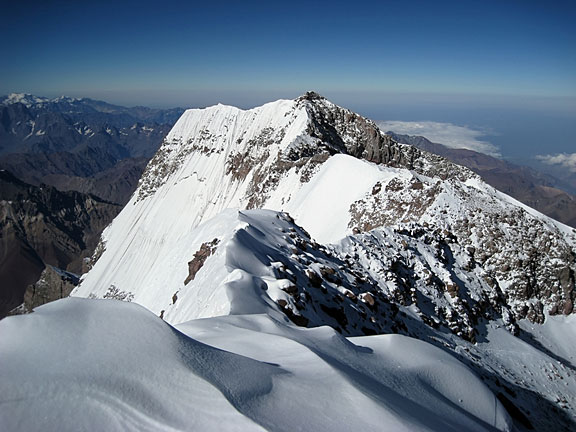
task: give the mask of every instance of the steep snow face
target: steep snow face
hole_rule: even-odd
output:
[[[337,154],[328,159],[320,168],[315,176],[299,190],[295,192],[289,201],[282,208],[291,214],[298,222],[307,229],[316,240],[322,243],[334,243],[353,233],[351,225],[352,217],[350,209],[353,204],[361,199],[379,183],[386,183],[395,178],[412,178],[412,174],[407,170],[396,169],[370,163],[347,155]]]
[[[164,272],[158,270],[158,263],[168,256],[175,258],[171,267],[186,269],[186,264],[192,257],[185,253],[176,257],[173,253],[183,251],[176,245],[184,245],[197,226],[229,207],[243,208],[254,204],[263,197],[265,184],[258,179],[260,170],[272,173],[271,166],[286,165],[283,190],[298,190],[300,184],[301,166],[291,166],[280,157],[281,150],[286,153],[299,146],[306,144],[310,138],[304,134],[308,117],[305,110],[297,107],[295,101],[280,101],[249,111],[243,111],[232,107],[218,106],[203,110],[189,110],[182,116],[147,169],[135,194],[119,216],[104,232],[100,249],[102,254],[75,294],[87,296],[91,294],[102,298],[110,289],[134,293],[143,304],[150,304],[146,299],[155,297],[157,289],[149,288],[161,286],[171,297],[180,287],[185,276],[175,285],[168,284]],[[216,225],[214,237],[221,230]],[[188,244],[188,248],[195,248],[195,244]],[[192,254],[198,249],[188,249]],[[308,160],[304,165],[313,164]]]
[[[291,431],[295,430],[344,431],[355,429],[371,431],[480,431],[512,429],[509,417],[495,397],[475,375],[448,354],[423,342],[398,335],[387,335],[347,340],[328,327],[303,329],[279,323],[269,316],[257,315],[234,318],[199,320],[173,328],[141,307],[123,302],[66,299],[39,308],[31,315],[8,318],[0,322],[0,378],[3,390],[0,396],[0,417],[6,430],[89,430],[96,427],[106,430],[171,430]]]
[[[186,111],[175,125],[144,174],[137,192],[137,202],[157,192],[162,195],[171,192],[174,184],[179,186],[176,192],[180,199],[188,198],[180,191],[185,188],[197,200],[195,207],[199,222],[213,216],[224,207],[246,205],[260,186],[253,177],[254,168],[262,170],[276,164],[281,153],[302,140],[306,141],[305,130],[308,119],[306,112],[293,101],[277,101],[252,110],[244,111],[233,107],[220,105],[201,110],[195,109]]]

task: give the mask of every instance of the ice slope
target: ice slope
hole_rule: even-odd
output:
[[[137,305],[110,300],[66,299],[38,308],[33,314],[7,318],[0,322],[0,383],[0,417],[4,430],[49,431],[71,430],[176,431],[182,430],[279,431],[309,430],[322,431],[462,431],[511,430],[511,423],[504,409],[479,379],[449,355],[427,344],[400,335],[387,335],[347,340],[327,327],[304,329],[280,323],[267,315],[249,315],[193,321],[174,328]]]

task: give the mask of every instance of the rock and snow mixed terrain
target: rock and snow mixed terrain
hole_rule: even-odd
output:
[[[58,393],[63,401],[80,398],[94,418],[104,416],[111,428],[157,429],[260,428],[271,430],[349,430],[352,426],[372,430],[499,430],[522,429],[571,430],[576,422],[576,351],[568,341],[576,330],[573,314],[576,236],[573,230],[548,218],[489,187],[469,170],[385,136],[373,123],[310,92],[294,101],[279,101],[246,111],[222,105],[184,113],[148,166],[131,201],[103,234],[92,267],[72,296],[130,301],[146,307],[152,314],[132,305],[74,299],[39,308],[34,314],[0,322],[0,331],[13,336],[0,343],[0,352],[12,355],[0,373],[12,386],[1,413],[18,426],[30,412],[51,413],[51,403],[32,396],[43,391]],[[13,370],[23,356],[30,361],[36,355],[53,359],[17,394],[18,376]],[[39,329],[64,335],[56,344],[47,344]],[[50,421],[64,421],[58,411]]]
[[[537,171],[530,167],[516,165],[501,159],[471,150],[460,148],[453,148],[430,140],[422,136],[410,136],[387,131],[386,134],[391,136],[398,142],[412,145],[418,148],[441,156],[459,165],[463,165],[481,176],[484,181],[518,200],[555,219],[572,227],[576,228],[576,190],[569,184],[549,175]],[[379,123],[380,127],[388,125]]]

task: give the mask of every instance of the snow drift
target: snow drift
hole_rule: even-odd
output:
[[[388,335],[347,340],[328,327],[307,330],[286,324],[265,315],[257,315],[193,321],[174,328],[141,307],[119,301],[67,299],[38,308],[32,315],[9,318],[0,322],[1,381],[0,416],[5,430],[185,430],[291,431],[295,430],[342,431],[354,428],[377,431],[459,431],[510,430],[510,422],[505,411],[479,379],[448,354],[423,342],[397,335]]]

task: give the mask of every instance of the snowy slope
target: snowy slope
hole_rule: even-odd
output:
[[[337,431],[354,429],[374,431],[470,431],[511,430],[510,419],[493,395],[476,376],[449,355],[425,343],[398,335],[358,338],[348,341],[328,327],[308,330],[286,325],[262,314],[233,319],[210,319],[186,323],[175,329],[142,308],[122,302],[67,299],[38,308],[33,315],[7,318],[0,323],[1,384],[0,415],[4,430],[127,430],[142,431],[171,430],[291,431],[298,430]]]
[[[291,214],[298,222],[307,229],[316,240],[322,243],[332,243],[342,239],[348,235],[353,234],[350,226],[351,218],[349,211],[351,205],[359,200],[379,182],[385,183],[396,177],[404,178],[412,176],[409,171],[375,165],[348,155],[337,154],[328,159],[321,167],[316,175],[298,191],[297,190],[283,209]]]
[[[295,139],[305,123],[302,111],[290,116],[283,116],[294,107],[293,101],[281,101],[250,111],[244,111],[231,107],[219,106],[203,110],[188,110],[177,123],[164,144],[147,169],[139,188],[124,210],[103,235],[103,245],[106,249],[75,295],[87,295],[91,293],[101,296],[113,285],[124,291],[134,291],[134,287],[143,286],[143,291],[159,275],[154,263],[173,252],[175,244],[185,243],[192,230],[202,222],[206,221],[228,207],[246,207],[249,200],[247,190],[250,181],[234,175],[227,164],[232,153],[265,151],[271,153],[268,159],[275,159],[280,144],[269,145],[263,150],[250,142],[261,136],[275,119],[280,119],[277,128],[286,127],[285,143]],[[186,269],[186,263],[190,258],[185,253],[177,258],[182,268]],[[195,252],[194,245],[190,245],[190,254]],[[131,281],[129,286],[124,286],[124,281]],[[239,163],[249,160],[247,155]],[[288,187],[298,182],[297,178]],[[170,289],[177,290],[179,285]]]
[[[543,331],[573,312],[576,241],[574,231],[520,204],[483,183],[476,175],[439,157],[394,142],[379,131],[373,123],[312,93],[292,101],[278,101],[247,111],[223,105],[185,112],[149,165],[130,203],[106,230],[92,268],[72,295],[81,297],[112,298],[137,302],[174,326],[199,318],[242,321],[246,315],[263,314],[277,321],[307,327],[329,326],[346,336],[398,333],[414,336],[446,350],[474,369],[514,414],[517,427],[569,430],[576,422],[576,374],[558,335],[543,338]],[[546,372],[555,361],[564,366],[554,374]],[[507,344],[514,355],[497,355]],[[283,212],[247,210],[265,207]],[[566,326],[573,333],[574,322],[568,319]]]

